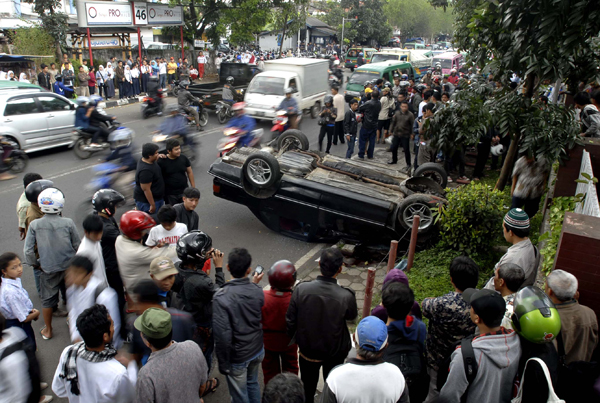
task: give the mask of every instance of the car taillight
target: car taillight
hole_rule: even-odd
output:
[[[219,185],[213,183],[213,193],[218,194],[219,194],[221,189]]]

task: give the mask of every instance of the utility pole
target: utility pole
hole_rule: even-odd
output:
[[[345,20],[346,21],[354,22],[357,21],[357,17],[351,18],[347,18],[343,17],[342,26],[342,35],[340,47],[340,52],[343,54],[339,56],[343,56],[344,37]],[[344,57],[341,58],[344,59]]]

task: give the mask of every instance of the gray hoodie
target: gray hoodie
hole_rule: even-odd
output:
[[[462,354],[460,347],[453,353],[447,380],[440,393],[440,401],[447,402],[460,402],[462,396],[468,388],[467,403],[510,403],[512,396],[513,382],[517,373],[521,351],[519,336],[513,331],[502,328],[496,333],[478,336],[474,338],[472,344],[478,364],[478,371],[475,379],[469,387],[465,373]]]

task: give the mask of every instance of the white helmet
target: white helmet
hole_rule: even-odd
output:
[[[333,65],[337,65],[336,66],[340,64],[340,61],[339,60],[335,60],[333,63]]]
[[[503,145],[501,144],[497,144],[499,145],[492,146],[491,149],[491,154],[494,156],[498,156],[502,155],[503,151]]]
[[[134,136],[134,132],[130,129],[126,127],[121,126],[109,134],[108,140],[111,145],[112,149],[124,146],[129,146],[131,143]]]
[[[47,188],[40,193],[38,197],[38,205],[41,211],[46,214],[57,214],[63,211],[65,201],[64,194],[59,189],[55,188]]]
[[[288,93],[290,94],[294,92],[294,89],[291,87],[287,87],[285,90],[285,94],[289,94]]]

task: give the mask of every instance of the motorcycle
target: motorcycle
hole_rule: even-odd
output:
[[[164,97],[162,89],[158,89],[156,96],[147,96],[143,98],[141,106],[142,119],[148,119],[146,118],[163,113],[165,101],[161,101]]]
[[[4,142],[4,141],[0,143],[0,151],[1,155],[0,158],[2,158],[4,164],[8,170],[13,173],[20,173],[24,171],[27,165],[29,160],[27,154],[23,151],[14,146],[11,142]]]
[[[284,132],[290,128],[289,123],[288,113],[284,110],[280,110],[276,112],[276,116],[273,120],[273,126],[271,130],[273,140],[279,136]],[[301,118],[301,114],[296,115],[297,122],[297,126],[299,127]]]
[[[225,137],[220,140],[217,145],[217,149],[219,152],[219,157],[233,149],[237,147],[239,140],[247,133],[241,129],[234,127],[224,128],[224,133]],[[260,148],[260,143],[265,130],[261,129],[256,129],[251,132],[253,136],[252,140],[246,147],[256,148]]]
[[[233,117],[233,112],[230,104],[222,100],[217,102],[216,107],[216,115],[219,123],[222,124],[226,123],[229,119]]]
[[[86,159],[90,158],[92,154],[110,148],[111,136],[114,131],[121,128],[120,123],[114,120],[107,122],[103,122],[104,128],[109,132],[108,139],[104,140],[98,147],[94,147],[90,146],[92,137],[92,134],[77,128],[72,133],[72,142],[69,148],[73,148],[75,155],[80,159]]]
[[[207,125],[208,121],[208,112],[203,106],[200,101],[198,104],[194,105],[190,105],[191,107],[196,109],[198,111],[199,119],[200,126],[203,127]],[[193,116],[190,115],[184,111],[182,111],[183,115],[187,118],[188,122],[188,125],[196,127],[196,124]]]
[[[178,134],[164,134],[160,131],[156,131],[152,138],[152,142],[158,145],[160,154],[166,154],[166,144],[167,140],[174,138],[179,140],[181,147],[181,154],[185,156],[189,159],[191,163],[195,162],[198,156],[196,152],[196,148],[198,145],[195,141],[193,133],[187,133],[188,144],[183,144],[183,138]]]
[[[336,71],[328,70],[329,75],[328,79],[329,85],[330,87],[334,85],[341,86],[343,78],[343,73],[339,72],[339,73]]]

